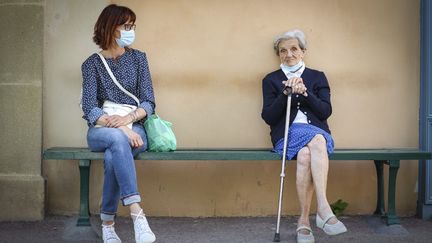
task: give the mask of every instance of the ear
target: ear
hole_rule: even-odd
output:
[[[120,38],[121,35],[120,30],[116,29],[114,32],[114,38]]]
[[[306,49],[302,50],[302,59],[305,57],[306,53]]]

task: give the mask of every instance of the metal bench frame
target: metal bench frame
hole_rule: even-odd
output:
[[[413,149],[336,149],[334,153],[328,158],[331,160],[370,160],[374,161],[377,175],[377,204],[374,214],[386,218],[387,225],[400,224],[396,211],[395,197],[396,193],[396,179],[401,160],[428,160],[432,157],[430,152]],[[199,161],[236,160],[251,161],[255,160],[268,161],[281,160],[280,155],[270,152],[270,149],[183,149],[172,152],[148,152],[140,153],[135,160],[195,160]],[[104,160],[104,153],[91,152],[88,148],[50,148],[44,151],[43,159],[48,160],[79,160],[80,182],[80,211],[77,223],[77,226],[90,226],[89,198],[89,183],[91,160]],[[384,164],[389,165],[387,213],[385,212],[384,201],[384,183],[383,172]]]

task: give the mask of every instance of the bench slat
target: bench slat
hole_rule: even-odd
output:
[[[181,149],[171,152],[145,152],[138,155],[137,160],[281,160],[278,154],[270,152],[270,149],[257,148],[255,149],[212,149],[200,148],[194,149]],[[404,149],[400,148],[390,149],[335,149],[335,151],[329,158],[332,160],[424,160],[431,159],[431,152],[423,151],[416,149]],[[103,153],[92,152],[87,148],[76,148],[59,147],[55,148],[50,148],[44,151],[43,158],[47,160],[103,160]]]

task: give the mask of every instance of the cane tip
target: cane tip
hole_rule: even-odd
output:
[[[275,233],[274,237],[273,242],[280,242],[280,233]]]

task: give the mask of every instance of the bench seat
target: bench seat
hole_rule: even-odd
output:
[[[363,160],[374,161],[377,174],[377,205],[374,214],[385,217],[388,225],[396,224],[400,223],[395,210],[396,178],[401,160],[428,160],[432,157],[431,152],[423,151],[416,149],[392,148],[386,148],[384,149],[335,149],[334,153],[328,157],[331,160]],[[181,149],[171,152],[148,152],[140,153],[135,160],[193,160],[200,161],[237,160],[250,161],[254,160],[267,161],[282,160],[279,155],[270,151],[272,149],[252,149],[248,148],[242,149],[210,149],[199,148],[195,149]],[[90,166],[92,160],[103,160],[104,153],[98,152],[92,152],[87,148],[77,148],[55,147],[44,150],[43,159],[48,160],[77,160],[79,164],[80,174],[80,212],[77,224],[79,226],[90,226],[89,201],[89,184]],[[384,185],[383,170],[384,164],[389,165],[387,214],[384,208]]]

